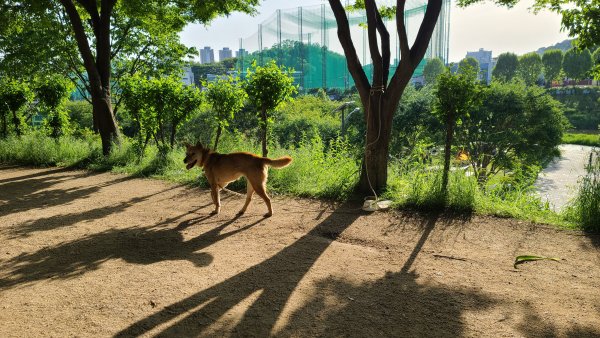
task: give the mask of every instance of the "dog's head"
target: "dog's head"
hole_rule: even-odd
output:
[[[186,155],[183,161],[185,163],[188,170],[192,168],[196,165],[200,166],[203,162],[204,158],[202,158],[208,154],[208,149],[204,148],[200,142],[195,145],[185,144],[186,148]]]

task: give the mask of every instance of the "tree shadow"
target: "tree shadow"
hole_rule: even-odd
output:
[[[234,230],[222,232],[229,226],[237,222],[245,223],[247,219],[236,217],[192,239],[184,240],[181,230],[193,224],[197,224],[208,220],[212,215],[195,219],[181,221],[176,228],[159,228],[162,223],[169,223],[184,217],[190,213],[185,213],[179,216],[171,218],[159,224],[148,227],[132,227],[124,229],[111,229],[53,247],[45,248],[34,253],[22,254],[0,263],[0,270],[6,271],[6,278],[0,278],[0,289],[4,289],[49,278],[68,279],[99,268],[102,263],[112,259],[121,259],[134,264],[150,264],[167,260],[187,260],[198,266],[206,266],[212,262],[212,256],[199,251],[215,243],[252,227],[262,222],[264,217]]]
[[[152,197],[177,188],[175,185],[174,187],[146,195],[132,198],[126,201],[119,202],[113,205],[84,211],[65,214],[54,215],[46,218],[40,218],[14,226],[7,231],[12,238],[30,236],[33,232],[47,231],[71,226],[83,221],[94,219],[94,220],[101,219],[112,214],[119,213],[139,203],[146,201]],[[62,203],[67,203],[71,196],[70,196]],[[100,188],[106,185],[100,185],[93,188]],[[113,184],[120,180],[111,181],[110,184]],[[63,195],[68,196],[67,191]],[[65,190],[57,190],[60,192]]]
[[[87,197],[105,187],[123,182],[132,179],[129,177],[121,177],[98,185],[81,188],[55,189],[49,189],[54,186],[63,182],[94,175],[89,173],[71,172],[61,169],[57,169],[29,175],[4,180],[0,185],[0,217],[12,213],[40,208],[44,208],[64,204]],[[57,172],[66,174],[56,175]]]
[[[384,278],[361,285],[354,285],[350,282],[338,278],[328,277],[317,282],[314,296],[290,317],[287,325],[275,335],[281,336],[415,336],[436,334],[451,336],[463,332],[464,326],[460,317],[465,308],[461,304],[468,304],[469,309],[482,309],[492,305],[492,300],[475,290],[446,288],[417,282],[418,274],[410,269],[436,225],[438,218],[436,214],[423,218],[421,237],[400,272],[388,272]],[[128,337],[146,334],[153,330],[160,330],[157,337],[218,335],[227,336],[269,336],[274,334],[273,329],[291,295],[302,279],[332,242],[362,214],[345,204],[337,209],[303,237],[270,258],[220,283],[173,304],[135,323],[117,334],[116,337]],[[254,299],[239,321],[231,327],[221,329],[215,324],[226,312],[249,299]],[[163,329],[158,326],[169,325]]]
[[[295,287],[332,242],[323,238],[323,228],[319,225],[298,240],[272,257],[218,284],[171,305],[152,315],[135,323],[116,335],[118,337],[125,337],[141,335],[184,314],[184,318],[161,332],[157,336],[193,336],[202,335],[209,325],[213,323],[227,311],[258,292],[259,296],[247,310],[235,329],[236,332],[248,333],[252,336],[268,336]],[[326,231],[331,236],[340,234],[362,214],[358,212],[348,213],[348,203],[336,210],[320,224],[330,221]]]

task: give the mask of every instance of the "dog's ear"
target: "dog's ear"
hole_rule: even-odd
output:
[[[192,145],[190,143],[186,142],[184,142],[184,145],[186,148],[190,148]]]
[[[196,147],[199,147],[203,149],[204,148],[200,141],[198,141],[196,145]]]

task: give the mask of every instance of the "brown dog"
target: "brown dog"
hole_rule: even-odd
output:
[[[273,213],[270,199],[266,192],[266,185],[268,173],[268,166],[275,168],[283,168],[291,163],[292,158],[287,156],[276,159],[270,159],[245,152],[241,152],[226,154],[220,154],[202,146],[203,145],[199,143],[194,146],[186,144],[186,156],[183,162],[187,164],[188,170],[196,166],[202,167],[211,188],[211,196],[215,205],[214,213],[220,213],[220,190],[224,188],[229,183],[236,180],[241,176],[245,176],[247,180],[247,192],[245,204],[238,214],[243,214],[246,210],[252,198],[253,193],[256,192],[265,202],[269,211],[264,217],[270,217]]]

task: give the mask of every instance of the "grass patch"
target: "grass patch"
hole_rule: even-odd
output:
[[[563,133],[562,143],[569,144],[583,145],[590,146],[600,147],[600,134],[588,133]]]
[[[582,226],[585,230],[595,232],[600,232],[600,151],[596,150],[591,153],[586,169],[586,174],[581,181],[578,190],[577,195],[573,202],[567,208],[564,214],[566,219],[573,221]]]

